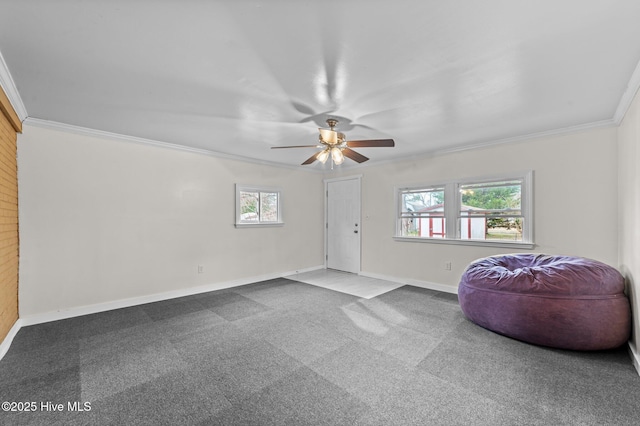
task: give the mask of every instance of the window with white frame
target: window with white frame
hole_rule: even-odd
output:
[[[281,190],[277,188],[254,186],[236,185],[236,226],[265,226],[282,225]]]
[[[435,185],[427,185],[396,189],[397,214],[395,239],[406,240],[432,241],[495,245],[500,244],[532,245],[532,210],[532,171],[521,174],[453,181]]]
[[[400,193],[400,208],[399,228],[400,236],[415,237],[445,238],[444,197],[444,187],[435,187],[413,188],[402,189]]]

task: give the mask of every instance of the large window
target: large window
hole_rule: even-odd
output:
[[[236,185],[236,226],[251,226],[255,225],[259,226],[282,225],[281,196],[281,190],[276,188],[271,188],[248,186]]]
[[[502,244],[532,246],[532,171],[512,176],[468,179],[440,184],[396,189],[397,213],[396,238],[402,240],[432,241],[495,245]]]

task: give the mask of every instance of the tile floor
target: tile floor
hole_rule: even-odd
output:
[[[329,269],[321,269],[287,276],[286,278],[332,290],[352,295],[366,299],[370,299],[405,285],[400,283],[366,277],[355,274]]]

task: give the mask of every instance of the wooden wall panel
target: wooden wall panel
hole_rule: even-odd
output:
[[[16,116],[1,87],[0,89],[0,342],[2,342],[18,318],[18,270],[19,252],[17,166],[16,155],[17,131],[21,130],[19,121],[16,122]]]

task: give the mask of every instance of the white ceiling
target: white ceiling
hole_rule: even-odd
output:
[[[493,0],[479,1],[233,0],[103,0],[2,0],[0,7],[0,51],[30,119],[38,119],[294,166],[314,154],[312,149],[271,150],[270,146],[312,144],[317,141],[317,128],[329,117],[339,118],[338,128],[350,139],[395,138],[396,148],[362,148],[356,150],[376,161],[454,149],[578,127],[613,123],[622,100],[638,87],[628,87],[640,58],[640,0]],[[348,159],[343,166],[355,164]]]

